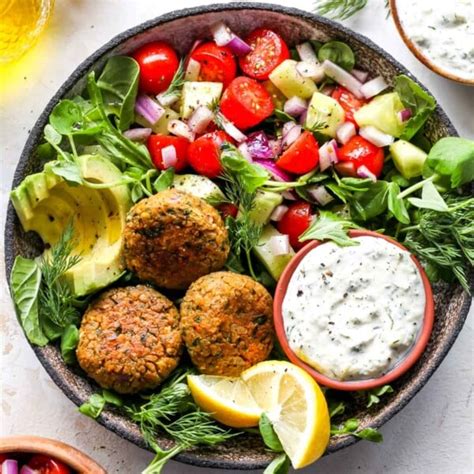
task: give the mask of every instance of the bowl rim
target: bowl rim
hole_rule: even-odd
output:
[[[474,86],[474,79],[468,79],[450,72],[437,64],[426,55],[422,51],[412,40],[402,24],[398,10],[397,0],[389,0],[390,9],[396,27],[403,41],[413,55],[423,64],[433,72],[442,77],[464,85]]]
[[[53,108],[93,66],[95,62],[125,41],[149,29],[176,20],[208,13],[218,13],[230,10],[243,10],[268,11],[294,17],[313,24],[317,23],[330,27],[339,35],[347,35],[363,44],[392,65],[402,73],[407,75],[428,92],[430,91],[389,53],[365,36],[350,29],[339,23],[304,10],[270,3],[252,2],[232,2],[200,6],[172,11],[141,23],[126,30],[113,37],[78,65],[49,101],[33,126],[23,149],[12,180],[12,189],[18,185],[26,174],[30,158],[41,138],[43,129]],[[406,389],[404,397],[386,411],[380,414],[372,425],[376,429],[385,423],[406,406],[413,397],[422,389],[446,356],[462,328],[469,310],[470,302],[468,295],[464,292],[459,311],[458,322],[450,338],[435,358],[432,365],[419,376],[417,384],[413,384]],[[206,468],[234,469],[247,470],[266,468],[267,462],[248,461],[244,463],[225,459],[209,460],[191,451],[186,451],[173,458],[177,461]],[[73,403],[79,406],[84,400],[78,387],[63,378],[44,349],[30,344],[40,362],[55,383]],[[106,408],[96,420],[110,431],[144,449],[148,449],[142,437],[124,427],[119,416],[111,409]],[[14,230],[16,215],[12,205],[9,200],[5,225],[5,269],[8,283],[15,255],[14,248]],[[326,453],[331,453],[357,443],[360,439],[352,435],[338,437]],[[446,128],[450,136],[458,136],[458,133],[442,108],[437,103],[435,112]]]
[[[409,252],[412,260],[416,266],[422,280],[425,296],[425,303],[423,323],[419,331],[415,342],[401,361],[384,375],[376,378],[351,381],[340,381],[324,375],[298,357],[289,345],[284,326],[284,319],[282,309],[283,304],[291,278],[301,261],[314,249],[329,241],[313,241],[304,246],[292,259],[286,267],[278,282],[275,292],[273,308],[274,324],[278,340],[283,350],[292,363],[301,367],[313,377],[317,382],[326,387],[338,390],[349,391],[369,390],[390,383],[408,371],[417,361],[421,356],[430,338],[434,323],[434,305],[432,289],[427,276],[419,261],[402,245],[390,237],[370,230],[350,230],[348,235],[352,238],[357,237],[368,237],[379,238],[405,251]]]

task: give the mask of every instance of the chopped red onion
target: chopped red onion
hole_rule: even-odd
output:
[[[1,463],[1,473],[4,474],[18,474],[18,461],[13,459],[7,459]]]
[[[294,117],[300,117],[303,113],[307,111],[308,105],[307,101],[297,96],[293,96],[285,102],[284,107],[284,112]]]
[[[233,35],[230,29],[222,22],[219,22],[211,26],[211,30],[215,43],[219,46],[225,46],[229,44],[233,38]]]
[[[253,160],[246,142],[242,142],[238,147],[239,150],[242,155],[248,162],[252,162]]]
[[[357,177],[357,174],[355,168],[354,162],[341,162],[336,164],[335,163],[334,167],[339,175],[346,177]]]
[[[38,474],[38,470],[32,468],[26,465],[22,466],[19,472],[19,474]]]
[[[267,170],[272,176],[276,181],[283,182],[289,182],[292,180],[291,176],[277,166],[274,161],[270,160],[265,160],[257,159],[253,162],[258,164]]]
[[[362,165],[357,168],[357,175],[362,178],[368,178],[375,182],[377,181],[377,177],[364,165]]]
[[[267,135],[262,131],[258,131],[253,133],[247,138],[246,143],[250,154],[253,159],[270,159],[274,158],[274,154],[269,142]]]
[[[360,136],[361,136],[373,144],[378,147],[384,147],[389,145],[394,142],[394,137],[390,135],[383,132],[374,126],[369,125],[360,128],[359,132]]]
[[[325,85],[319,92],[325,95],[330,96],[331,96],[335,89],[335,86],[331,85]]]
[[[199,77],[201,66],[201,64],[197,61],[192,58],[190,58],[187,65],[185,73],[185,80],[188,81],[197,81]]]
[[[336,137],[338,142],[344,145],[345,144],[354,136],[356,135],[356,130],[355,126],[353,122],[348,121],[343,123],[336,128]]]
[[[388,85],[382,76],[377,76],[377,77],[367,82],[360,87],[360,91],[365,98],[371,98],[375,96],[387,88],[388,88]]]
[[[352,69],[351,74],[362,83],[364,83],[367,81],[369,74],[367,71],[364,71],[356,69]]]
[[[334,200],[334,197],[329,193],[327,191],[325,187],[321,185],[317,186],[314,186],[310,188],[307,189],[308,194],[319,204],[322,206],[326,205]]]
[[[285,235],[277,235],[270,238],[269,243],[269,247],[271,252],[273,256],[277,256],[286,255],[291,252],[291,248],[288,235],[284,234]]]
[[[201,45],[204,41],[203,39],[196,39],[190,49],[188,54],[190,55],[197,47]]]
[[[292,121],[288,121],[283,124],[282,131],[282,136],[284,136],[294,127],[295,123]]]
[[[305,110],[301,115],[299,118],[299,124],[303,126],[306,124],[307,117],[308,113],[308,110]]]
[[[177,155],[175,147],[172,144],[161,149],[162,163],[164,168],[166,169],[171,167],[175,167],[177,163]]]
[[[165,109],[147,95],[145,94],[139,94],[136,100],[135,107],[135,112],[142,116],[143,118],[153,126],[158,122],[165,112]]]
[[[324,79],[325,75],[325,71],[322,65],[304,61],[302,62],[298,62],[296,66],[297,71],[302,77],[309,78],[316,82],[320,82]]]
[[[130,129],[123,132],[123,135],[130,140],[136,142],[144,142],[148,139],[152,132],[152,128],[133,128],[135,129]]]
[[[282,197],[287,200],[291,201],[295,201],[298,200],[298,196],[297,195],[294,191],[290,190],[285,190],[287,191],[282,192]]]
[[[282,150],[282,140],[280,139],[270,139],[269,141],[269,145],[272,151],[273,155],[274,158],[278,157],[280,154]]]
[[[188,126],[192,133],[200,134],[204,132],[214,117],[213,112],[206,106],[200,105],[192,114],[188,121]]]
[[[290,129],[289,127],[287,132],[283,134],[282,140],[282,144],[283,148],[289,147],[292,144],[299,138],[302,132],[302,126],[298,124],[291,122],[293,126]]]
[[[274,210],[271,215],[270,219],[275,222],[279,222],[281,220],[288,210],[288,206],[282,205],[278,205]]]
[[[231,50],[236,56],[244,56],[251,52],[252,48],[243,40],[239,37],[233,33],[231,41],[228,44],[228,46]]]
[[[337,154],[338,149],[336,141],[334,139],[325,143],[319,150],[319,154],[320,160],[319,165],[321,171],[325,171],[328,168],[333,164],[338,163],[338,159]]]
[[[241,132],[235,125],[223,116],[221,114],[221,120],[224,131],[239,143],[246,141],[247,139],[246,135]]]
[[[187,124],[180,120],[171,120],[168,124],[168,130],[171,134],[188,139],[189,141],[193,141],[196,135],[192,132]]]
[[[412,112],[410,108],[407,108],[402,110],[397,114],[400,122],[405,122],[411,118],[412,114]]]
[[[297,45],[296,48],[297,51],[302,62],[303,61],[309,63],[315,64],[319,64],[319,62],[314,49],[310,42],[304,42],[304,43]]]
[[[358,98],[362,98],[364,97],[361,91],[361,88],[363,84],[352,75],[342,68],[329,60],[325,60],[323,64],[326,75],[347,89]]]
[[[167,93],[166,91],[157,95],[156,94],[156,98],[160,104],[164,107],[168,107],[175,103],[179,98],[179,94],[177,93]]]

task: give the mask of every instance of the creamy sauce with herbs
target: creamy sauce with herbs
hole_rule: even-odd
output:
[[[466,79],[474,79],[474,0],[397,0],[400,20],[407,34],[427,58],[445,70]]]
[[[366,236],[355,238],[359,246],[340,247],[333,243],[325,243],[310,251],[302,260],[291,277],[282,306],[285,331],[291,348],[300,358],[327,376],[339,380],[357,380],[379,377],[399,363],[416,340],[423,323],[425,300],[424,288],[420,274],[409,253],[380,238]]]

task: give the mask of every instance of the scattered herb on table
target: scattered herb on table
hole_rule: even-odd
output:
[[[377,429],[368,427],[369,428],[359,429],[360,421],[354,418],[350,418],[341,425],[331,425],[331,436],[352,435],[358,437],[358,438],[373,442],[379,443],[383,441],[383,436]]]
[[[378,387],[367,392],[367,408],[369,408],[374,405],[379,403],[380,401],[380,397],[386,394],[392,393],[394,392],[393,388],[389,385],[383,385],[385,386]]]

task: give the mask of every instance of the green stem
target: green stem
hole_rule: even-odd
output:
[[[70,135],[67,135],[75,161],[77,161],[78,157],[77,151],[73,137],[69,134]]]
[[[251,276],[254,280],[257,280],[257,278],[254,272],[252,264],[250,252],[248,251],[245,252],[247,262]]]
[[[175,447],[167,451],[162,451],[157,453],[157,454],[149,466],[144,470],[143,470],[141,474],[161,474],[162,470],[166,463],[179,453],[185,449],[182,445],[176,445]]]
[[[419,230],[420,228],[420,226],[418,225],[412,225],[414,226],[410,226],[400,229],[399,232],[404,232],[404,233],[408,232],[412,230]]]
[[[435,175],[432,176],[426,179],[416,183],[402,192],[397,195],[397,199],[402,199],[408,196],[414,192],[422,188],[427,182],[431,182],[435,179]]]

